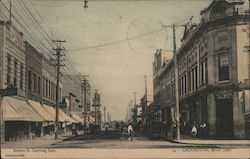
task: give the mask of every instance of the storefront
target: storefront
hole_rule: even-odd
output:
[[[2,102],[3,112],[3,118],[5,125],[5,141],[13,141],[31,138],[33,138],[40,135],[41,131],[41,126],[44,119],[24,100],[11,97],[4,97]]]

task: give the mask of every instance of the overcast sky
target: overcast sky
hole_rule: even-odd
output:
[[[113,0],[93,1],[89,0],[87,9],[84,9],[84,5],[83,1],[49,0],[23,0],[31,9],[34,14],[38,20],[39,24],[54,38],[62,38],[67,41],[64,45],[67,50],[73,65],[77,72],[84,74],[88,74],[93,89],[98,89],[101,94],[102,105],[107,107],[107,109],[112,115],[112,119],[123,120],[125,116],[129,101],[133,99],[133,92],[137,91],[137,101],[139,101],[144,92],[144,75],[152,76],[152,65],[154,54],[158,48],[172,50],[172,35],[171,30],[167,30],[161,27],[164,25],[169,25],[173,23],[184,24],[192,16],[194,16],[193,21],[199,22],[200,18],[200,11],[209,5],[212,0],[155,0],[149,1]],[[184,29],[178,28],[178,40]]]

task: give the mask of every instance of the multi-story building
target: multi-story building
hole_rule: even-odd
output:
[[[56,79],[57,81],[56,74],[56,67],[51,60],[46,57],[43,54],[42,61],[42,80],[41,78],[42,89],[43,103],[45,103],[51,105],[55,105],[56,101]],[[60,79],[59,83],[59,100],[61,103],[62,99],[62,90],[63,84],[62,86],[62,82]],[[62,77],[62,74],[60,74],[60,78]]]
[[[62,82],[63,86],[64,86],[62,90],[62,95],[64,99],[65,97],[69,99],[69,104],[67,108],[67,111],[74,111],[83,112],[83,104],[84,106],[83,99],[83,91],[81,86],[82,84],[80,75],[63,75],[62,78]]]
[[[15,86],[14,87],[18,88],[18,95],[24,97],[25,97],[25,92],[26,88],[25,83],[25,65],[26,61],[25,47],[23,41],[23,33],[14,28],[10,23],[11,22],[0,21],[0,89],[4,89],[11,84]]]
[[[180,108],[181,128],[181,133],[190,133],[190,126],[196,123],[198,127],[201,123],[205,122],[207,126],[207,132],[210,137],[243,138],[246,136],[246,123],[244,117],[245,113],[250,111],[249,98],[250,57],[249,52],[246,48],[249,48],[249,11],[248,2],[243,0],[238,1],[228,0],[222,0],[220,1],[214,0],[207,8],[201,11],[202,21],[197,25],[191,22],[186,25],[181,47],[177,52],[177,56],[179,75]],[[162,120],[169,120],[175,123],[175,89],[174,66],[173,59],[162,67],[160,72],[155,77],[154,82],[155,86],[154,90],[159,93],[155,93],[155,104],[159,104],[162,111]]]
[[[26,41],[25,43],[26,57],[26,79],[26,90],[27,98],[33,100],[41,102],[43,97],[42,90],[43,90],[42,83],[43,76],[42,78],[42,61],[43,57],[42,53],[40,53],[30,44]]]

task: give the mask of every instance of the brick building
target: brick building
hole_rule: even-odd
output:
[[[181,133],[190,135],[190,126],[195,123],[199,126],[203,122],[207,123],[207,132],[210,137],[225,138],[243,138],[247,136],[247,121],[244,116],[250,111],[249,100],[249,94],[250,60],[249,51],[245,48],[249,48],[249,14],[248,1],[240,0],[241,1],[225,0],[218,1],[214,0],[207,8],[201,11],[202,20],[198,25],[191,22],[186,25],[180,49],[177,52],[179,77],[180,107],[180,115]],[[158,105],[158,109],[161,109],[162,122],[175,122],[175,88],[174,67],[173,60],[165,63],[158,74],[154,76],[154,90],[161,89],[160,93],[156,93],[154,97],[154,104]]]

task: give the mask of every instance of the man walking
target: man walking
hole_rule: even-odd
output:
[[[134,134],[133,128],[131,123],[129,123],[128,128],[128,133],[131,139],[132,142],[133,140],[133,132]]]

